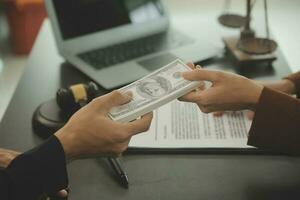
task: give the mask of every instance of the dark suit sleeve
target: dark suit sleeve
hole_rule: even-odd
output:
[[[0,170],[0,199],[6,199],[10,200],[11,199],[10,195],[11,191],[10,192],[11,186],[11,182],[9,178],[9,177],[5,171],[6,170]]]
[[[285,94],[272,90],[268,88],[264,88],[257,106],[255,114],[249,134],[248,144],[253,146],[265,149],[284,153],[300,155],[300,100]]]
[[[44,193],[52,195],[62,189],[67,188],[68,184],[65,156],[62,146],[56,137],[53,136],[43,144],[19,156],[13,160],[6,170],[0,172],[0,199],[13,200],[18,200],[20,199],[27,200],[37,199],[40,195]]]

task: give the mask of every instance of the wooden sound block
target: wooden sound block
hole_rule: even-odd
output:
[[[226,50],[229,54],[236,64],[237,66],[256,65],[260,64],[259,65],[263,64],[270,65],[277,59],[276,55],[274,53],[266,54],[260,54],[262,55],[256,54],[249,54],[242,51],[237,47],[237,43],[239,39],[238,37],[224,37],[223,40],[225,44]]]
[[[45,139],[49,137],[65,125],[68,120],[75,111],[71,112],[63,112],[58,106],[55,99],[52,99],[40,105],[36,110],[33,115],[32,120],[32,126],[35,134],[36,134]]]

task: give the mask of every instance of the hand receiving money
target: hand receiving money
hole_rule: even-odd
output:
[[[202,112],[207,113],[219,111],[241,110],[246,109],[255,110],[256,105],[258,101],[263,88],[263,86],[253,81],[242,76],[230,73],[225,72],[208,70],[204,69],[196,69],[191,72],[187,72],[183,73],[183,77],[187,80],[194,81],[208,81],[212,83],[211,87],[201,92],[195,91],[191,92],[179,99],[188,102],[193,102],[198,105]]]

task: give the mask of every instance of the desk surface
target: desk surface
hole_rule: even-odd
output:
[[[253,199],[257,200],[262,199],[299,199],[300,193],[300,159],[286,156],[240,155],[219,155],[126,155],[123,160],[130,179],[130,189],[126,190],[120,187],[114,178],[114,174],[104,159],[93,159],[76,161],[68,165],[71,193],[70,200],[111,199],[143,199],[147,200],[170,199],[178,200],[187,199],[228,199],[232,200],[239,199],[248,200]],[[0,126],[0,147],[25,151],[43,141],[32,132],[31,121],[32,113],[40,103],[54,97],[57,88],[88,80],[88,78],[68,64],[64,63],[63,59],[58,55],[48,21],[46,21],[43,26],[31,55],[24,74]],[[263,74],[263,78],[278,78],[290,72],[283,60],[279,59],[274,65],[274,70]],[[232,70],[230,64],[222,60],[208,66],[212,68],[220,68],[220,62],[227,67],[221,69]],[[182,20],[182,27],[194,22]],[[255,74],[246,73],[254,78]]]

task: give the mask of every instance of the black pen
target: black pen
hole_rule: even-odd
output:
[[[119,178],[121,185],[127,189],[128,189],[129,185],[129,182],[128,177],[126,173],[122,167],[121,164],[117,158],[108,158],[108,160],[113,169]]]

